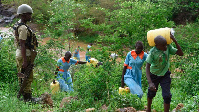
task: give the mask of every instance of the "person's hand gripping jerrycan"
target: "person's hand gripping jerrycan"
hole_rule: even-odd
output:
[[[156,36],[160,35],[164,37],[166,39],[167,43],[167,44],[171,44],[173,42],[170,37],[170,32],[173,36],[175,32],[173,29],[174,28],[169,28],[165,27],[167,28],[162,28],[148,31],[147,34],[147,39],[150,46],[155,46],[154,39]]]
[[[54,94],[55,94],[59,91],[60,87],[59,82],[54,80],[53,81],[50,85],[51,93]]]
[[[130,91],[129,87],[123,87],[125,88],[119,87],[119,94],[124,95],[128,93],[130,93]]]

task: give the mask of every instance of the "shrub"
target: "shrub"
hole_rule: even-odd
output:
[[[13,37],[8,37],[10,38],[3,38],[1,42],[0,43],[0,59],[1,57],[0,64],[1,62],[0,67],[0,72],[1,70],[0,75],[1,75],[0,80],[3,82],[11,83],[12,82],[15,80],[17,80],[17,70],[15,57],[15,53],[16,49],[14,45],[14,41]]]

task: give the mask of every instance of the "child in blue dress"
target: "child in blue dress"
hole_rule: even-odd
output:
[[[65,56],[59,59],[58,58],[57,64],[57,68],[55,74],[56,76],[57,74],[57,79],[60,85],[61,92],[62,91],[67,91],[65,92],[72,91],[73,91],[73,85],[71,76],[69,71],[68,71],[71,65],[73,64],[77,65],[75,64],[86,64],[87,62],[82,61],[78,61],[71,58],[71,52],[69,51],[68,50],[65,54]]]
[[[135,50],[130,51],[127,55],[124,63],[124,66],[122,74],[121,87],[124,88],[125,83],[129,88],[131,93],[134,94],[138,94],[136,95],[140,98],[142,98],[143,94],[141,82],[142,72],[142,66],[145,61],[147,57],[147,52],[146,54],[143,50],[143,43],[141,41],[137,41],[139,42],[136,42],[135,46]]]
[[[121,87],[124,88],[125,83],[129,88],[131,93],[134,94],[138,94],[136,95],[140,98],[142,98],[143,94],[141,81],[142,73],[142,66],[147,57],[147,52],[146,54],[143,50],[143,43],[141,41],[137,41],[139,42],[136,42],[135,46],[135,50],[130,51],[127,55],[124,63],[124,66],[122,74]]]
[[[78,46],[78,47],[75,51],[73,55],[73,57],[79,61],[80,61],[80,56],[79,52],[80,46]]]
[[[89,54],[89,53],[91,50],[91,48],[93,44],[91,42],[87,47],[87,49],[85,57],[87,62],[90,62],[89,58],[90,59],[91,58]]]

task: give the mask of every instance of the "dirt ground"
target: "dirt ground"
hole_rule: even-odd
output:
[[[74,47],[72,51],[73,54],[74,51],[76,46],[80,46],[83,50],[84,48],[84,51],[79,51],[80,55],[80,59],[84,61],[85,59],[86,49],[88,44],[83,42],[75,41],[70,40],[68,41],[71,45],[72,46]],[[42,43],[43,46],[47,41],[51,39],[50,37],[46,37],[48,38],[44,38],[41,43]]]

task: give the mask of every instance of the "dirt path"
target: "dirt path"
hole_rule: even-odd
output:
[[[1,27],[0,26],[0,31],[3,32],[9,32],[7,31],[11,28]]]
[[[70,43],[71,46],[73,46],[73,49],[71,50],[72,52],[73,53],[75,49],[75,47],[79,46],[83,49],[85,50],[83,51],[79,51],[80,55],[80,59],[84,61],[85,59],[86,49],[88,44],[83,42],[69,40],[68,43]],[[47,44],[45,43],[51,39],[52,38],[48,37],[43,39],[42,40],[41,44],[43,45]],[[95,45],[95,47],[96,47],[96,46]]]
[[[12,28],[0,27],[0,34],[1,32],[0,36],[6,38],[7,38],[11,35],[13,35],[13,33],[11,31]]]

